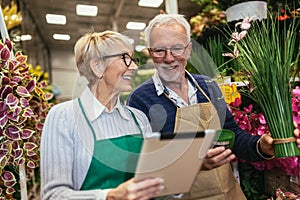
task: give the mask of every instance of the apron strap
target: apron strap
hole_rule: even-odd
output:
[[[191,76],[187,73],[186,73],[188,80],[191,80],[202,94],[205,96],[209,103],[210,102],[212,101],[210,99],[207,95],[199,85],[197,81]]]
[[[211,100],[210,99],[204,91],[195,80],[186,73],[188,81],[191,79],[197,88],[203,95],[208,101],[210,104],[211,102]],[[178,108],[180,107],[170,98],[170,96],[168,90],[165,85],[163,85],[164,89],[164,92],[163,92],[166,97]]]
[[[86,121],[90,128],[93,134],[94,141],[96,141],[96,135],[94,130],[89,120],[88,119],[87,115],[86,114],[82,105],[82,103],[80,99],[81,98],[78,98],[78,102],[80,106],[82,112],[84,116]]]
[[[139,130],[141,135],[142,135],[142,130],[137,120],[135,115],[131,110],[127,108],[130,112]]]

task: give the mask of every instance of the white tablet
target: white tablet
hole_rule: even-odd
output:
[[[194,181],[200,169],[203,162],[203,158],[205,157],[208,150],[212,145],[216,132],[215,130],[207,130],[203,132],[189,133],[167,134],[152,138],[145,139],[143,143],[141,153],[137,165],[135,176],[138,180],[151,177],[160,177],[165,180],[164,184],[165,188],[158,196],[161,196],[173,194],[186,193],[190,191]]]

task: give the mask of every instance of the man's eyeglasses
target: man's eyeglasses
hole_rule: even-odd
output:
[[[150,53],[155,57],[160,58],[165,57],[167,50],[169,50],[173,57],[182,56],[184,53],[186,49],[189,45],[189,43],[185,46],[179,46],[167,48],[162,47],[156,48],[149,48]]]
[[[139,62],[139,59],[137,58],[133,58],[127,53],[121,53],[119,54],[115,54],[111,55],[103,56],[103,59],[107,59],[108,58],[121,56],[121,57],[123,60],[126,66],[129,67],[133,61],[137,66]]]

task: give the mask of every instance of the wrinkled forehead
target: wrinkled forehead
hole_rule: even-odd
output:
[[[152,30],[150,34],[150,42],[149,40],[150,47],[157,46],[169,46],[173,44],[176,45],[176,44],[180,44],[185,45],[189,41],[189,37],[186,33],[186,30],[181,26],[177,24],[171,24],[169,25],[163,25],[155,26]]]

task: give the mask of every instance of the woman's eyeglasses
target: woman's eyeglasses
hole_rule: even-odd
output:
[[[121,53],[119,54],[115,54],[111,55],[103,56],[103,59],[107,59],[108,58],[121,56],[121,57],[123,60],[126,66],[129,67],[133,61],[137,66],[139,63],[139,59],[137,58],[133,58],[127,53]]]
[[[156,48],[149,48],[150,53],[155,57],[160,58],[165,57],[167,51],[168,49],[173,57],[182,56],[184,53],[186,49],[189,45],[189,43],[185,46],[179,46],[167,48],[162,47]]]

